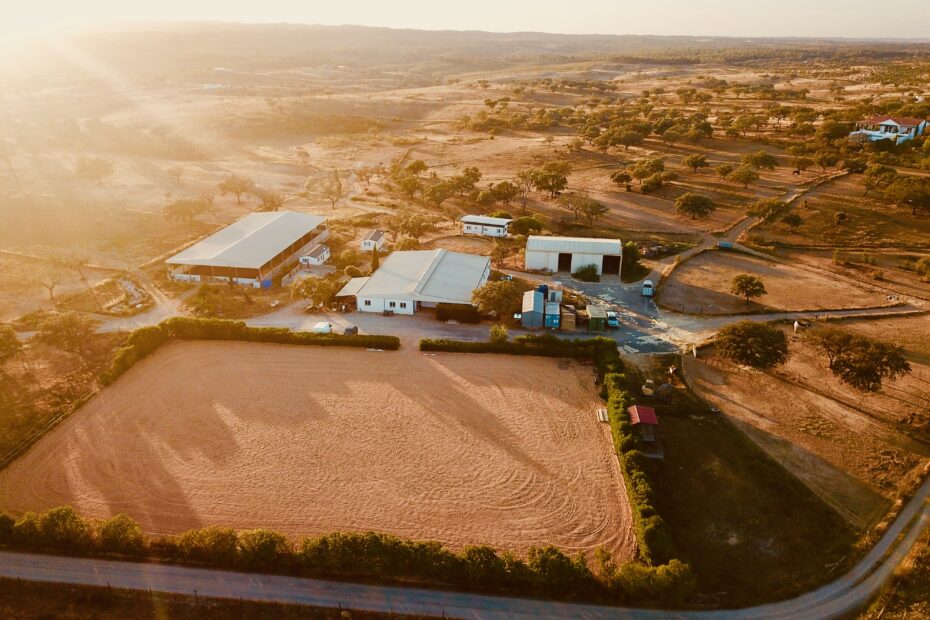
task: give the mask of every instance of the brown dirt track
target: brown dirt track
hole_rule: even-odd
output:
[[[629,506],[606,426],[597,422],[593,413],[597,400],[589,369],[564,361],[491,355],[396,353],[243,343],[201,342],[169,345],[137,366],[0,474],[0,509],[15,513],[70,504],[86,515],[102,517],[124,511],[139,520],[147,532],[172,533],[213,523],[241,528],[269,527],[294,536],[338,531],[379,530],[411,538],[439,540],[453,547],[482,543],[523,552],[530,545],[553,544],[567,551],[592,551],[602,545],[621,559],[632,557],[635,547]]]

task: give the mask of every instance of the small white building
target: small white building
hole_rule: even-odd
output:
[[[585,238],[577,237],[556,237],[532,235],[528,237],[525,253],[525,269],[533,271],[564,272],[573,273],[582,267],[593,264],[596,268],[599,275],[608,274],[619,275],[622,261],[622,242],[618,239]]]
[[[849,137],[858,137],[873,141],[888,139],[893,139],[898,144],[923,134],[927,125],[927,120],[904,117],[876,116],[859,123],[857,130],[851,133]]]
[[[368,232],[366,236],[362,240],[360,244],[361,250],[370,252],[375,249],[381,250],[385,242],[386,235],[382,230],[375,229]]]
[[[509,218],[498,218],[486,216],[472,215],[465,215],[461,219],[463,234],[468,234],[495,237],[506,237],[508,234],[508,226],[512,220]]]
[[[302,266],[316,266],[323,265],[330,257],[330,250],[328,246],[320,244],[311,249],[308,253],[300,257],[299,261]]]
[[[491,269],[488,257],[437,249],[420,251],[395,251],[387,257],[376,272],[369,277],[351,279],[336,296],[343,297],[354,296],[358,310],[364,312],[390,312],[412,315],[420,308],[434,307],[440,303],[470,305],[473,291],[487,282]]]

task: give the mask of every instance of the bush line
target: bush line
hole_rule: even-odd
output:
[[[130,335],[125,346],[117,350],[109,368],[100,375],[101,384],[109,385],[133,366],[164,344],[177,340],[228,340],[318,346],[341,346],[397,350],[401,344],[396,336],[319,334],[293,331],[286,328],[262,327],[249,327],[243,321],[181,317],[172,317],[157,325],[139,328]]]
[[[553,546],[529,548],[525,559],[484,546],[471,546],[456,554],[437,542],[404,540],[384,533],[335,533],[306,538],[295,544],[280,533],[262,529],[243,531],[214,526],[149,540],[135,521],[123,514],[104,520],[84,519],[67,505],[39,514],[28,512],[17,521],[0,513],[0,545],[24,550],[58,552],[86,556],[115,556],[139,560],[156,560],[182,564],[313,577],[367,579],[391,582],[415,580],[467,590],[537,595],[549,598],[578,599],[628,603],[659,602],[680,602],[690,591],[681,587],[691,579],[687,566],[676,561],[654,570],[635,563],[611,572],[610,579],[597,578],[588,567],[582,555],[571,559]]]

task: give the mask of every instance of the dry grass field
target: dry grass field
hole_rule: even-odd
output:
[[[864,528],[878,521],[897,496],[906,490],[930,455],[930,447],[907,434],[918,436],[925,432],[919,413],[926,415],[927,382],[930,377],[930,367],[915,364],[912,374],[885,386],[883,393],[867,397],[840,383],[826,368],[826,363],[799,337],[790,340],[791,358],[786,366],[771,374],[735,366],[715,356],[711,349],[698,360],[686,358],[689,373],[695,378],[695,388],[702,397],[718,407],[758,444],[846,517],[851,524]]]
[[[126,512],[139,520],[146,531],[168,533],[214,524],[244,528],[267,527],[296,536],[338,531],[380,530],[411,538],[440,540],[454,548],[481,543],[522,552],[532,545],[553,544],[569,552],[591,552],[602,546],[623,559],[632,557],[635,545],[623,483],[606,426],[595,421],[597,397],[588,367],[547,359],[455,354],[429,355],[237,343],[183,343],[168,346],[137,366],[0,474],[0,509],[17,513],[70,503],[89,517]]]
[[[886,294],[881,291],[873,291],[822,274],[800,269],[734,252],[708,251],[690,259],[675,270],[661,291],[660,302],[665,308],[692,313],[715,314],[740,314],[749,312],[836,309],[873,307],[887,304]],[[730,292],[733,276],[744,273],[756,275],[763,281],[768,294],[747,303]]]

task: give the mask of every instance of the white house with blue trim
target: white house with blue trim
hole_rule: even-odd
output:
[[[892,139],[898,144],[923,134],[927,126],[927,120],[906,117],[876,116],[858,123],[858,129],[850,134],[851,138],[865,139],[869,141]]]

